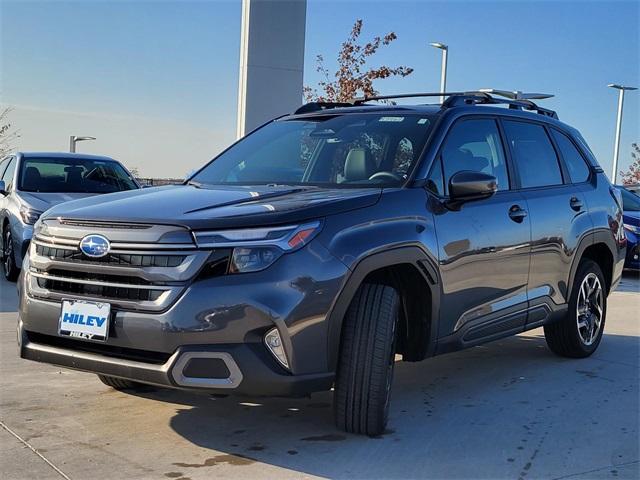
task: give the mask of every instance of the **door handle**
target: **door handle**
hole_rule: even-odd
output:
[[[570,207],[575,211],[579,211],[582,209],[583,205],[582,201],[576,197],[572,197],[570,200]]]
[[[509,216],[511,219],[517,223],[521,223],[526,217],[527,215],[527,211],[523,209],[518,205],[513,205],[509,210]]]

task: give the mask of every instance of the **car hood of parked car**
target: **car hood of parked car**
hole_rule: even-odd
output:
[[[58,204],[88,197],[96,195],[97,194],[85,193],[51,193],[29,192],[18,192],[18,196],[24,205],[29,208],[38,211],[43,212]]]
[[[292,223],[365,207],[377,203],[381,193],[381,188],[325,188],[306,186],[265,185],[255,186],[214,186],[179,185],[149,188],[133,191],[121,192],[93,198],[87,198],[59,205],[48,211],[45,217],[61,217],[69,219],[138,223],[147,223],[180,225],[194,230],[218,228],[233,228]]]
[[[640,212],[634,211],[624,211],[623,214],[623,223],[638,226],[640,226]]]

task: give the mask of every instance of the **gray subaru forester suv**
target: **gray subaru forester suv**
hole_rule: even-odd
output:
[[[442,105],[397,105],[372,102],[390,97],[367,98],[347,103],[312,103],[263,126],[228,148],[182,185],[146,189],[75,201],[51,209],[39,219],[19,283],[20,304],[18,334],[21,357],[96,373],[104,383],[117,389],[136,389],[141,383],[221,394],[293,396],[334,388],[335,418],[339,429],[376,436],[385,429],[396,354],[413,362],[543,326],[549,349],[565,357],[591,356],[603,337],[608,295],[620,279],[625,253],[620,194],[609,182],[580,134],[531,100],[545,96],[496,91],[450,93]]]

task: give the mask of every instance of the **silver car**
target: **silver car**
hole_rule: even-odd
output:
[[[33,232],[33,226],[43,212],[60,203],[100,194],[110,193],[140,188],[137,182],[122,164],[109,157],[71,153],[28,152],[18,152],[0,160],[0,235],[3,269],[5,277],[12,281],[17,278]]]

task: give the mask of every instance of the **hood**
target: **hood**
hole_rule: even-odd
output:
[[[96,195],[97,194],[83,193],[50,193],[28,192],[16,192],[24,205],[34,210],[44,212],[56,205],[63,203]]]
[[[376,204],[381,194],[381,188],[325,188],[305,186],[226,186],[204,187],[189,185],[176,185],[143,189],[109,194],[94,198],[87,198],[60,205],[49,211],[44,217],[62,217],[67,219],[162,224],[179,225],[196,230],[207,229],[244,227],[292,223],[326,216]]]
[[[640,212],[634,211],[624,211],[623,214],[623,223],[636,226],[640,226]]]

